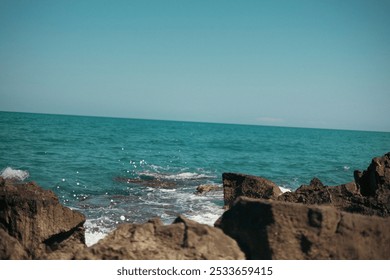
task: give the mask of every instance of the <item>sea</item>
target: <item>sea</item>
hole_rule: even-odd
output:
[[[179,214],[198,222],[212,225],[223,213],[222,173],[235,172],[260,176],[270,179],[285,191],[294,190],[303,184],[308,184],[313,177],[318,177],[325,185],[336,185],[353,181],[353,171],[366,169],[373,157],[380,156],[390,151],[390,132],[375,132],[281,127],[135,119],[1,112],[0,113],[0,176],[34,182],[44,188],[54,191],[62,204],[81,212],[86,216],[86,245],[92,245],[122,223],[142,223],[156,216],[169,225]],[[201,195],[195,192],[200,185],[216,185],[218,189]]]

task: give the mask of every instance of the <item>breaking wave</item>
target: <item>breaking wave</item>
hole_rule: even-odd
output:
[[[10,167],[7,167],[1,171],[0,176],[4,178],[5,179],[14,179],[22,181],[29,177],[29,175],[28,171],[14,169]]]

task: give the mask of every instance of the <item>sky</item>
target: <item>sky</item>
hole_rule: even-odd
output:
[[[324,128],[390,131],[390,1],[366,0],[289,1],[275,0],[263,1],[175,0],[82,1],[0,0],[0,111],[9,111],[174,120]]]

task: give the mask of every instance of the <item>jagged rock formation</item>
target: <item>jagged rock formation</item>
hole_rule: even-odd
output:
[[[200,259],[207,260],[225,260],[244,259],[244,255],[235,241],[223,233],[220,229],[200,224],[180,216],[170,225],[163,225],[159,219],[155,219],[143,224],[122,224],[113,232],[96,244],[76,255],[75,259],[130,259],[157,260],[155,259],[186,260]]]
[[[275,199],[283,193],[276,184],[271,181],[264,178],[250,175],[235,173],[223,173],[222,178],[223,182],[224,198],[224,204],[227,209],[232,206],[236,198],[242,196],[254,198]]]

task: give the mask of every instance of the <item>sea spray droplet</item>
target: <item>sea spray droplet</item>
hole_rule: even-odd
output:
[[[123,216],[120,216],[120,220],[123,221],[125,220],[125,216],[121,215]]]

